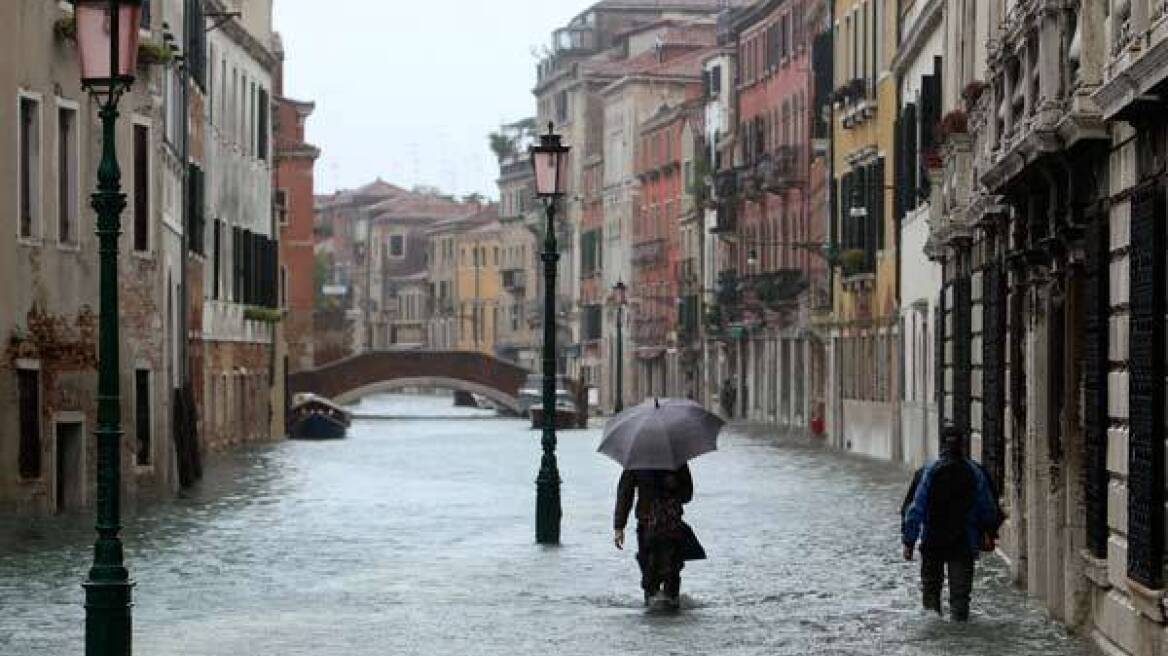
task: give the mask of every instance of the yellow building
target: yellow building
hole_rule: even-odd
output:
[[[832,117],[833,180],[835,185],[831,235],[837,251],[831,336],[833,366],[827,413],[830,433],[838,446],[884,458],[891,452],[896,419],[898,336],[896,224],[894,214],[894,128],[897,114],[896,77],[890,72],[896,49],[897,3],[893,0],[837,0],[833,21],[835,88]]]
[[[501,304],[504,293],[501,274],[503,261],[502,227],[497,220],[458,234],[455,238],[457,261],[455,276],[455,288],[456,310],[459,328],[457,343],[457,349],[493,354],[500,323],[503,319]]]

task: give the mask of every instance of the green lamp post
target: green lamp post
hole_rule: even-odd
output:
[[[549,122],[547,134],[541,136],[540,144],[531,148],[531,159],[535,173],[536,195],[544,201],[546,213],[546,226],[543,259],[545,280],[544,337],[542,358],[543,370],[542,409],[543,417],[541,465],[537,479],[536,540],[539,544],[558,544],[560,539],[560,522],[562,514],[560,495],[561,481],[555,456],[556,442],[556,280],[559,258],[554,222],[557,201],[565,194],[569,148],[562,144],[560,135],[554,133],[554,125]]]
[[[86,601],[85,649],[86,656],[130,656],[132,640],[132,583],[125,565],[120,530],[121,449],[118,304],[118,242],[121,214],[127,203],[121,188],[121,174],[116,151],[116,130],[119,99],[132,87],[136,66],[141,8],[140,0],[74,0],[77,39],[82,85],[98,104],[102,127],[102,156],[98,171],[98,187],[90,202],[97,214],[100,266],[100,302],[97,443],[96,538],[93,563],[84,586]]]

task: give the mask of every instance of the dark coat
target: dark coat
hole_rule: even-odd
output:
[[[674,498],[682,504],[690,502],[693,496],[693,486],[691,474],[686,464],[675,472],[648,470],[629,470],[622,473],[618,484],[616,506],[614,516],[614,529],[622,530],[626,527],[629,515],[636,499],[635,516],[638,521],[644,521],[649,518],[650,506],[654,501],[664,498]]]
[[[914,479],[914,489],[910,491],[912,500],[902,518],[903,543],[911,547],[920,539],[922,553],[940,557],[977,556],[982,534],[996,531],[1003,520],[986,471],[978,464],[964,457],[943,454],[941,459],[924,467]]]

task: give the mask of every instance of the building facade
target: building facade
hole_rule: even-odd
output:
[[[942,268],[936,257],[937,248],[932,232],[949,204],[955,202],[956,162],[948,155],[966,135],[944,135],[945,144],[938,144],[935,130],[943,105],[942,92],[950,54],[945,47],[944,1],[914,2],[901,7],[899,45],[891,67],[899,83],[894,152],[894,212],[899,228],[899,334],[901,338],[901,364],[897,394],[899,401],[899,428],[887,456],[917,466],[938,455],[940,422],[938,412],[937,367],[936,348],[941,309]]]
[[[203,240],[210,246],[203,285],[204,404],[206,409],[200,435],[206,449],[215,449],[241,442],[271,439],[284,434],[283,363],[278,310],[278,218],[273,209],[274,151],[272,125],[273,81],[278,69],[277,42],[271,27],[271,3],[263,0],[243,0],[241,20],[230,20],[208,34],[208,62],[205,141],[207,217]],[[213,0],[207,5],[218,12],[228,8]]]
[[[314,167],[321,150],[306,141],[306,124],[314,109],[314,103],[286,98],[283,87],[283,49],[277,52],[280,62],[273,95],[275,106],[274,126],[276,163],[274,185],[274,208],[279,228],[279,303],[284,312],[283,333],[288,352],[287,373],[315,368],[313,323],[316,304],[314,234]]]
[[[893,150],[898,85],[889,71],[896,48],[897,3],[886,0],[847,0],[836,3],[833,33],[836,92],[832,115],[833,178],[836,182],[831,237],[836,250],[831,337],[831,378],[827,414],[828,430],[836,446],[885,459],[892,456],[896,444],[899,355],[898,263],[895,222],[893,216]]]
[[[87,201],[95,186],[101,143],[96,105],[80,87],[76,45],[68,28],[74,18],[71,5],[23,0],[2,5],[0,18],[9,28],[0,67],[0,123],[11,127],[0,132],[0,149],[11,154],[0,162],[0,199],[14,211],[2,213],[11,238],[4,240],[4,283],[0,285],[0,306],[6,309],[0,324],[6,349],[0,368],[0,397],[8,410],[0,439],[0,503],[18,512],[41,513],[76,510],[91,505],[96,444],[89,436],[96,427],[98,258],[94,214]],[[126,236],[120,249],[121,357],[124,491],[131,499],[167,493],[177,488],[176,457],[169,418],[168,381],[172,380],[174,362],[167,350],[176,348],[174,323],[164,323],[163,224],[160,181],[162,108],[155,100],[165,77],[164,68],[142,61],[133,90],[123,99],[117,139],[128,206],[121,219]],[[145,12],[141,28],[146,41],[161,41],[161,19],[157,12]]]

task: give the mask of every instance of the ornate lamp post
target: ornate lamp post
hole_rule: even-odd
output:
[[[623,317],[624,309],[627,303],[627,286],[619,279],[613,288],[615,302],[617,307],[615,386],[614,413],[623,412]]]
[[[98,171],[98,185],[90,203],[98,215],[97,233],[100,244],[100,302],[97,446],[96,540],[93,563],[84,586],[86,597],[86,656],[129,656],[131,652],[131,593],[133,584],[125,567],[120,532],[121,449],[118,311],[118,241],[121,214],[127,202],[121,190],[121,174],[116,151],[116,130],[119,100],[132,86],[136,68],[141,0],[74,0],[82,85],[98,104],[102,127],[102,156]]]
[[[565,194],[569,148],[562,144],[560,135],[554,133],[554,125],[549,122],[547,134],[541,136],[540,144],[531,148],[531,159],[534,169],[537,196],[544,201],[546,213],[546,229],[543,255],[545,283],[542,408],[543,412],[542,457],[540,470],[537,478],[536,541],[540,544],[558,544],[560,536],[561,505],[560,496],[560,477],[555,457],[556,439],[556,279],[559,256],[554,223],[557,201]]]

